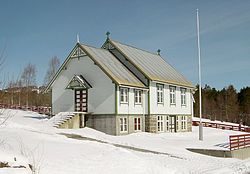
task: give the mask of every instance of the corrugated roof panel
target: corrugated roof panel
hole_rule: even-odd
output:
[[[112,44],[120,51],[132,62],[147,76],[152,80],[157,81],[176,84],[178,85],[182,85],[190,87],[194,86],[180,73],[176,70],[160,56],[156,54],[151,53],[128,45],[120,43],[116,41],[110,40],[111,44]]]
[[[104,49],[97,48],[85,45],[81,45],[84,51],[92,57],[104,70],[107,73],[120,85],[126,85],[130,86],[141,87],[145,88],[146,86],[129,71],[123,64],[108,51]]]

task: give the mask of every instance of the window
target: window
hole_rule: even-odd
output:
[[[175,94],[176,88],[172,86],[170,86],[170,103],[171,105],[175,105],[176,103],[176,99]]]
[[[120,94],[121,100],[120,98],[121,103],[128,103],[128,88],[120,88]]]
[[[158,130],[157,128],[158,132],[163,132],[163,116],[158,116],[157,120]]]
[[[135,90],[135,104],[141,104],[142,102],[142,90]]]
[[[138,118],[134,118],[134,130],[137,131],[141,130],[141,124],[140,120],[142,119]]]
[[[120,131],[123,132],[127,132],[127,118],[123,117],[124,118],[120,118]]]
[[[163,103],[163,85],[161,84],[157,84],[157,103]]]
[[[166,131],[169,131],[169,116],[166,116]]]
[[[182,130],[186,130],[187,126],[187,121],[186,116],[182,116],[181,122],[182,128]]]
[[[179,116],[176,116],[176,130],[179,130]]]
[[[186,105],[186,89],[185,88],[181,88],[181,105],[184,106]]]

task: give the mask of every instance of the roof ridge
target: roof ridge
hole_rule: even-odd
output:
[[[80,43],[81,46],[85,46],[96,49],[105,51],[110,52],[108,50],[101,48],[89,45],[82,43]]]
[[[161,57],[161,56],[156,53],[148,51],[149,50],[143,50],[145,49],[138,48],[134,46],[123,43],[120,42],[112,39],[108,39],[112,42],[113,41],[126,46],[136,49],[142,51],[155,55]]]

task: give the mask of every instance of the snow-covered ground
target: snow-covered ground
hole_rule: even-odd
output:
[[[217,120],[213,120],[213,121],[209,119],[202,118],[202,122],[207,122],[212,123],[223,124],[235,126],[239,126],[239,124],[235,123],[228,122],[224,122]],[[192,120],[195,121],[200,121],[200,118],[198,117],[193,117]],[[240,126],[245,127],[246,127],[248,126],[242,125]]]
[[[99,173],[118,174],[134,174],[161,174],[184,173],[182,174],[209,173],[250,173],[250,159],[243,160],[228,158],[218,158],[199,154],[188,151],[186,148],[196,148],[219,149],[227,150],[228,136],[234,134],[241,134],[241,132],[208,128],[204,128],[204,141],[198,141],[198,131],[197,127],[193,127],[193,132],[179,133],[168,133],[154,134],[142,132],[123,136],[113,136],[102,133],[89,128],[69,130],[52,128],[51,121],[36,113],[24,111],[8,110],[3,114],[13,115],[4,125],[0,126],[0,142],[4,141],[0,146],[0,162],[7,161],[13,166],[18,165],[27,166],[28,163],[34,166],[40,174],[77,174],[88,173],[95,174]],[[28,174],[30,171],[18,168],[0,168],[0,174]],[[68,138],[61,133],[78,135],[87,139],[78,139]],[[134,151],[125,147],[135,147]]]

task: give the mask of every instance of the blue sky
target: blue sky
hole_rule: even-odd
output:
[[[199,8],[200,14],[201,47],[202,69],[202,83],[221,89],[227,85],[232,84],[238,89],[245,86],[250,86],[250,1],[244,0],[222,0],[218,1],[214,0],[209,1],[205,0],[190,1],[180,0],[173,1],[161,0],[156,1],[152,0],[110,0],[102,1],[93,0],[89,1],[67,0],[45,0],[41,1],[35,0],[9,0],[0,2],[0,51],[4,49],[5,63],[5,67],[0,76],[17,76],[28,63],[35,64],[37,69],[37,85],[42,84],[47,69],[48,61],[54,56],[58,56],[62,63],[76,43],[76,36],[78,32],[80,36],[80,42],[95,46],[100,47],[105,40],[105,32],[110,30],[112,39],[154,52],[158,49],[161,49],[161,54],[165,59],[185,76],[195,85],[198,81],[198,64],[196,32],[196,8]]]

